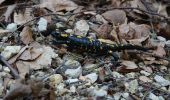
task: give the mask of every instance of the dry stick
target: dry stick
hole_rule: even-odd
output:
[[[5,65],[6,66],[9,68],[12,74],[15,78],[16,79],[20,78],[18,73],[6,60],[1,54],[0,57],[0,61],[2,61]]]

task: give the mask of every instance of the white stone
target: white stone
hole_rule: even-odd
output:
[[[92,83],[93,83],[97,80],[98,76],[96,73],[92,73],[85,76],[85,77],[91,80],[89,81]]]
[[[161,36],[157,36],[157,39],[162,42],[166,42],[166,39],[165,38]]]
[[[3,50],[1,54],[4,58],[8,59],[15,54],[16,54],[20,51],[21,47],[22,46],[7,46],[4,50],[4,52]]]
[[[112,72],[114,77],[117,78],[118,78],[125,77],[119,73],[115,71]]]
[[[162,96],[158,96],[159,100],[165,100]]]
[[[132,72],[125,75],[125,76],[129,78],[135,78],[135,74],[136,73]]]
[[[60,84],[63,80],[63,77],[59,74],[54,74],[49,77],[50,83],[50,84],[55,86],[56,85]]]
[[[45,31],[47,28],[47,20],[41,17],[37,24],[38,24],[38,30],[41,31]]]
[[[66,83],[70,84],[73,83],[80,81],[76,78],[77,79],[70,79],[66,80]]]
[[[10,71],[10,69],[9,68],[5,66],[4,68],[4,72],[5,72],[9,73]]]
[[[135,80],[132,80],[129,84],[129,92],[134,93],[137,91],[138,87],[138,82],[135,78]]]
[[[128,99],[129,95],[129,93],[122,93],[122,96],[126,99]]]
[[[96,95],[94,96],[102,97],[107,95],[107,91],[102,89],[96,90],[98,89],[94,89],[94,92],[92,92]]]
[[[69,77],[75,78],[79,77],[82,73],[82,69],[81,66],[75,69],[68,69],[65,71],[65,75]]]
[[[122,93],[118,93],[114,94],[114,100],[120,100],[121,94]]]
[[[140,73],[146,76],[148,76],[152,74],[143,70],[141,70]]]
[[[70,92],[75,93],[76,92],[76,88],[73,84],[70,88]]]
[[[165,86],[170,85],[170,81],[167,80],[162,77],[163,76],[156,75],[154,78],[156,82],[163,86]]]
[[[152,100],[159,100],[159,99],[155,94],[151,93],[150,93],[148,98]]]
[[[73,33],[73,30],[72,29],[68,29],[64,31],[67,33]]]
[[[81,20],[77,22],[76,22],[75,27],[74,31],[75,29],[75,34],[78,35],[82,36],[86,36],[89,29],[89,26],[85,20]]]
[[[17,24],[15,23],[10,23],[12,24],[8,24],[6,29],[10,31],[11,32],[13,32],[17,30]]]

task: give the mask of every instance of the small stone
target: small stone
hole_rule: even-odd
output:
[[[129,84],[129,92],[131,93],[135,93],[137,91],[138,87],[138,82],[135,78],[135,80],[132,80]]]
[[[98,65],[96,64],[85,64],[83,67],[83,69],[89,70],[94,68]]]
[[[136,73],[132,72],[125,75],[125,76],[129,78],[135,78],[135,74]]]
[[[107,91],[102,89],[96,90],[98,89],[94,89],[94,92],[93,92],[95,96],[100,97],[106,96],[107,95]]]
[[[4,72],[9,73],[10,73],[10,69],[9,68],[5,66],[4,68]]]
[[[165,38],[161,36],[157,36],[157,39],[161,42],[166,42],[166,39]]]
[[[63,77],[59,74],[53,74],[55,75],[51,75],[49,78],[50,82],[51,85],[55,86],[59,84],[63,81]]]
[[[151,82],[153,81],[148,78],[149,77],[144,76],[140,76],[139,79],[144,82]]]
[[[91,80],[89,81],[92,83],[93,83],[97,80],[98,76],[96,73],[92,73],[85,76],[85,77]]]
[[[85,36],[86,36],[89,29],[89,26],[85,20],[81,20],[77,22],[76,22],[74,30],[76,35]]]
[[[57,90],[55,92],[56,95],[58,96],[62,95],[68,91],[68,90],[64,88],[65,86],[65,84],[61,83],[57,85],[56,88]]]
[[[70,84],[73,83],[78,82],[80,81],[76,78],[77,79],[70,79],[66,80],[66,83]]]
[[[38,24],[38,30],[41,31],[45,31],[47,28],[47,20],[46,19],[41,17],[37,24]]]
[[[73,31],[72,29],[68,29],[66,30],[65,31],[65,32],[70,34],[74,32]]]
[[[129,93],[122,93],[122,96],[126,99],[128,99],[129,95]]]
[[[72,78],[76,78],[80,76],[82,73],[82,68],[79,62],[74,60],[69,60],[65,62],[65,63],[66,68],[65,75]]]
[[[117,78],[118,78],[125,77],[119,73],[115,71],[112,72],[114,77]]]
[[[127,67],[125,68],[128,69],[135,69],[139,67],[134,63],[136,62],[128,61],[123,61],[121,64]]]
[[[8,24],[6,29],[10,31],[11,32],[13,32],[17,30],[17,24],[15,23],[10,23],[12,24]]]
[[[1,54],[4,58],[8,59],[15,54],[16,54],[20,51],[21,47],[22,46],[7,46],[4,50],[4,52],[3,50]]]
[[[114,94],[114,100],[120,100],[121,94],[122,93],[118,93]]]
[[[143,70],[141,70],[140,73],[146,76],[148,76],[152,74]]]
[[[167,86],[170,85],[170,81],[167,80],[162,77],[163,76],[156,75],[154,78],[156,82],[163,86]]]
[[[162,96],[158,96],[159,100],[165,100]]]
[[[150,93],[148,98],[152,100],[159,100],[159,99],[155,94],[151,93]]]
[[[167,42],[165,43],[167,47],[170,47],[170,40],[167,40],[169,41],[165,41]]]
[[[76,88],[73,84],[70,88],[70,92],[75,93],[76,92]]]

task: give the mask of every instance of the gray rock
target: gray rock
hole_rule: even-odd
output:
[[[158,96],[154,95],[156,94],[150,93],[148,98],[152,100],[159,100]]]
[[[1,52],[1,54],[4,58],[8,59],[15,54],[16,54],[20,51],[21,47],[22,46],[8,46],[4,49],[5,50]]]
[[[158,83],[163,86],[167,86],[170,85],[170,81],[163,78],[162,76],[156,75],[154,78],[154,80]]]
[[[76,35],[85,36],[86,36],[89,29],[89,26],[85,20],[81,20],[77,22],[76,22],[74,30]]]
[[[17,24],[15,23],[10,23],[12,24],[8,24],[6,29],[10,31],[11,32],[13,32],[17,30]]]
[[[89,81],[92,83],[93,83],[97,80],[98,76],[96,73],[92,73],[85,76],[85,77],[91,80]]]
[[[138,87],[138,83],[137,79],[133,80],[129,83],[129,92],[131,93],[135,93],[137,91]]]

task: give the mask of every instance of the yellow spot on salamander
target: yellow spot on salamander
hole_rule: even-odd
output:
[[[82,36],[75,36],[78,38],[82,38]]]
[[[68,34],[61,34],[62,37],[68,37]]]

